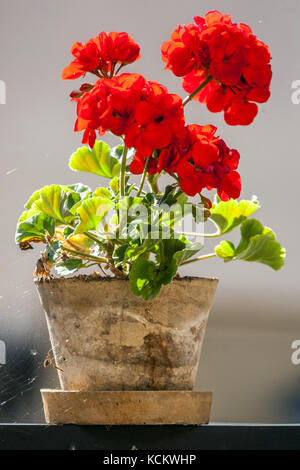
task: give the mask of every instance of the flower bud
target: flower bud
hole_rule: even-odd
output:
[[[76,99],[80,98],[83,94],[83,92],[78,90],[75,90],[71,92],[70,95],[70,96],[72,99]]]
[[[81,85],[80,90],[82,92],[88,92],[92,90],[94,86],[94,85],[87,83],[85,83]]]

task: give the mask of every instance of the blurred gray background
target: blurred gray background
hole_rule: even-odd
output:
[[[210,114],[204,105],[192,102],[187,109],[187,123],[214,124],[230,147],[239,149],[241,156],[240,170],[243,184],[242,197],[257,195],[263,207],[256,214],[265,224],[272,227],[287,250],[286,266],[278,273],[263,265],[239,262],[225,264],[220,260],[208,260],[188,266],[181,273],[203,276],[217,276],[220,281],[210,319],[201,359],[198,381],[198,388],[215,390],[211,420],[231,422],[300,422],[300,367],[291,363],[291,342],[300,338],[299,295],[299,156],[300,106],[292,103],[292,82],[300,79],[300,0],[218,0],[186,1],[164,0],[113,0],[1,0],[0,55],[0,79],[6,83],[6,104],[0,104],[1,134],[1,238],[0,339],[6,343],[7,364],[0,366],[0,422],[43,422],[39,387],[57,387],[56,371],[43,368],[43,361],[50,346],[44,318],[32,280],[32,274],[39,249],[21,253],[14,244],[15,223],[28,196],[36,189],[48,184],[69,184],[81,181],[95,187],[102,183],[95,175],[72,173],[67,164],[69,156],[80,145],[81,135],[72,132],[75,116],[75,104],[69,101],[68,93],[78,87],[81,81],[61,81],[61,71],[71,61],[70,48],[75,41],[86,41],[103,30],[127,31],[141,47],[142,58],[126,70],[143,74],[149,79],[161,81],[173,92],[185,97],[180,80],[164,69],[160,57],[160,45],[179,24],[190,23],[194,15],[203,16],[207,11],[215,9],[231,14],[236,22],[246,22],[271,49],[273,74],[270,100],[260,107],[258,116],[249,127],[232,127],[225,125],[222,114]]]

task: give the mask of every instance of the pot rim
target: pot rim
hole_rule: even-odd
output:
[[[66,277],[53,277],[55,276],[48,277],[44,277],[34,278],[34,284],[38,285],[46,283],[51,283],[70,282],[70,283],[78,281],[87,282],[105,282],[124,281],[129,282],[128,278],[113,277],[108,277],[96,276],[92,274],[81,274],[76,276]],[[190,276],[184,276],[180,277],[177,277],[172,280],[170,284],[175,281],[175,282],[186,281],[199,281],[203,280],[214,281],[219,281],[218,277],[212,277]]]

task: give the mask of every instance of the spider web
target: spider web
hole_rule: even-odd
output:
[[[43,408],[40,393],[40,388],[52,386],[54,380],[54,389],[57,383],[56,371],[51,372],[49,366],[46,370],[42,365],[50,348],[46,327],[34,290],[27,293],[21,308],[18,299],[18,306],[11,302],[1,305],[5,313],[0,320],[0,340],[4,342],[6,351],[6,359],[5,364],[0,364],[0,422],[44,422]],[[18,333],[15,331],[18,324]],[[31,315],[27,316],[30,310]]]

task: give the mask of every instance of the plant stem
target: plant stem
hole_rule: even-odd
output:
[[[139,189],[136,196],[138,197],[141,193],[143,189],[144,184],[150,160],[150,158],[151,157],[147,158],[144,169],[142,177],[140,184]]]
[[[139,188],[135,185],[134,184],[134,189],[137,193],[139,190]],[[141,193],[142,194],[144,194],[145,196],[146,192],[142,190]]]
[[[124,65],[122,62],[115,72],[114,75],[117,75],[120,70]]]
[[[126,165],[126,161],[128,150],[128,148],[125,144],[124,147],[123,154],[121,164],[120,183],[120,194],[121,196],[125,196],[125,177]]]
[[[94,71],[90,72],[100,78],[102,78],[101,74],[96,70]]]
[[[201,237],[206,238],[213,238],[217,237],[221,235],[221,231],[219,231],[211,234],[207,234],[203,233],[204,234],[193,233],[185,232],[181,232],[181,235],[199,238]]]
[[[107,263],[107,259],[106,258],[102,258],[85,253],[75,250],[64,247],[63,246],[63,251],[66,251],[74,254],[78,256],[80,256],[89,260],[95,260],[102,263]]]
[[[189,101],[191,101],[194,96],[198,93],[211,81],[213,77],[212,76],[208,76],[202,84],[198,87],[189,95],[184,99],[182,103],[184,107]]]
[[[89,264],[85,265],[81,267],[78,268],[81,269],[88,268],[95,265],[97,265],[99,267],[100,265],[96,262],[92,262]]]
[[[148,174],[148,182],[150,187],[154,194],[159,194],[160,191],[159,190],[157,181],[160,176],[160,174],[158,173],[154,175],[152,175]]]
[[[180,182],[180,178],[178,176],[177,177],[175,173],[170,173],[170,177],[171,176],[178,182]]]
[[[211,253],[197,258],[191,259],[193,260],[188,260],[182,263],[181,263],[180,267],[181,266],[197,261],[200,261],[205,259],[212,258],[217,256],[216,253]]]
[[[116,66],[116,62],[115,64],[114,62],[111,68],[110,74],[110,78],[112,78],[114,75],[114,71]]]
[[[99,244],[103,244],[103,242],[90,232],[88,231],[89,232],[84,232],[84,236],[85,234],[86,236],[94,241]]]

